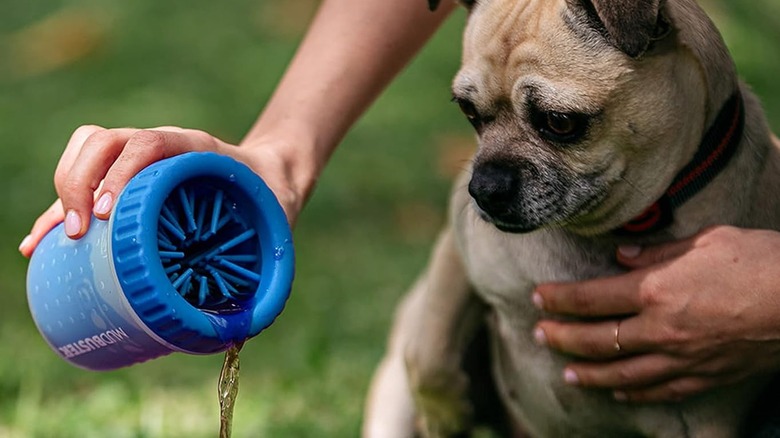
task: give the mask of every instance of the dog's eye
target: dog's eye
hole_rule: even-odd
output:
[[[578,141],[584,135],[587,130],[588,124],[588,116],[576,113],[564,113],[553,111],[535,113],[532,119],[532,121],[539,132],[550,141],[562,143],[570,143]]]
[[[572,134],[577,128],[576,120],[571,115],[555,112],[548,112],[546,121],[547,127],[554,134],[560,136],[567,136]]]
[[[471,101],[460,99],[456,99],[456,103],[457,102],[461,110],[464,114],[469,120],[475,120],[479,118],[479,114],[474,105]]]
[[[475,106],[470,100],[454,97],[453,101],[457,103],[463,113],[474,127],[475,129],[479,130],[483,124],[483,120]]]

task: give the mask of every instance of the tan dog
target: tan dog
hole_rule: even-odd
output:
[[[427,270],[398,308],[387,355],[375,376],[367,407],[364,434],[373,438],[413,436],[415,428],[429,436],[450,436],[469,427],[472,405],[467,395],[468,378],[460,365],[475,332],[488,321],[492,352],[480,359],[492,368],[500,398],[511,422],[535,437],[687,436],[712,438],[737,436],[747,409],[757,393],[757,381],[715,391],[679,404],[628,405],[615,402],[607,392],[565,386],[561,376],[568,359],[534,343],[531,331],[541,315],[530,303],[530,290],[541,282],[582,280],[620,271],[613,257],[620,242],[644,244],[688,237],[714,223],[780,230],[780,144],[772,137],[757,99],[738,81],[732,61],[717,30],[694,0],[481,0],[464,2],[470,11],[463,42],[463,64],[453,83],[453,94],[480,137],[472,167],[455,184],[450,211],[450,225],[440,238]]]

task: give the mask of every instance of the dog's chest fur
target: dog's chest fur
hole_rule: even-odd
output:
[[[489,305],[488,323],[492,338],[493,370],[499,392],[511,416],[521,423],[532,436],[557,437],[653,436],[657,437],[716,436],[735,436],[738,412],[734,407],[712,402],[712,398],[726,397],[736,401],[745,389],[727,389],[690,402],[679,404],[660,404],[640,408],[615,402],[608,391],[582,390],[564,383],[562,377],[564,367],[571,359],[536,344],[533,338],[533,328],[542,315],[532,304],[531,291],[538,283],[574,281],[598,277],[622,271],[614,259],[615,243],[578,237],[560,230],[542,230],[527,234],[504,234],[479,218],[465,190],[455,191],[452,204],[454,227],[466,270],[476,294]]]

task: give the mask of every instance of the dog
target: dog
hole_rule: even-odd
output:
[[[386,354],[375,375],[365,408],[364,437],[454,436],[469,431],[475,406],[469,396],[469,382],[480,375],[468,374],[461,365],[479,330],[487,329],[491,352],[477,357],[478,373],[490,373],[510,427],[502,433],[540,437],[738,437],[749,407],[764,383],[754,379],[677,403],[629,405],[616,402],[607,392],[564,385],[561,372],[569,359],[535,343],[531,331],[543,314],[531,304],[530,293],[538,283],[582,280],[622,272],[614,257],[617,244],[626,243],[645,245],[685,238],[715,224],[780,230],[780,143],[771,133],[758,100],[737,77],[736,68],[716,27],[694,0],[462,0],[469,14],[464,34],[462,65],[452,85],[454,98],[476,130],[479,144],[471,164],[454,183],[447,226],[437,241],[427,268],[397,309]]]

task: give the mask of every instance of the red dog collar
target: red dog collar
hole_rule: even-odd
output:
[[[673,222],[675,210],[701,190],[719,174],[725,167],[733,156],[741,140],[745,122],[744,106],[741,95],[738,91],[725,103],[712,126],[706,133],[694,158],[677,174],[669,188],[661,198],[649,207],[639,216],[617,230],[618,234],[647,234],[661,230],[669,226]]]

